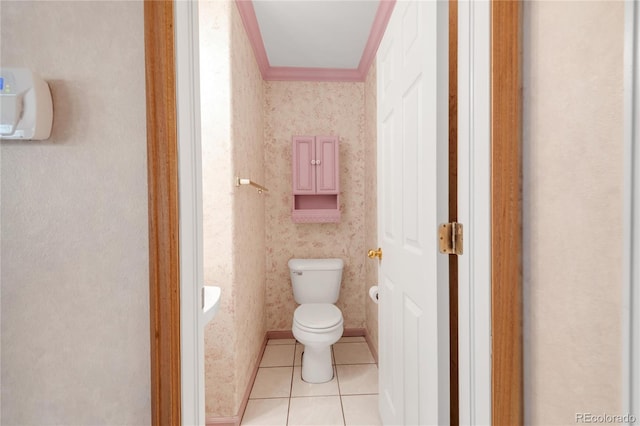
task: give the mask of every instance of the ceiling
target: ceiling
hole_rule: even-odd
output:
[[[347,81],[364,81],[391,13],[395,0],[253,0],[235,0],[253,47],[264,80]]]

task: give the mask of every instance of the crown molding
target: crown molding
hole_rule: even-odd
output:
[[[251,43],[258,66],[265,81],[299,81],[362,82],[366,80],[366,76],[373,61],[394,7],[396,0],[381,0],[373,22],[369,37],[360,60],[358,68],[354,69],[330,68],[284,67],[274,67],[270,65],[256,16],[252,0],[235,0],[237,6],[249,39]]]

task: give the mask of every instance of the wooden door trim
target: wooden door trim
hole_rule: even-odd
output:
[[[181,418],[180,333],[180,315],[178,178],[176,105],[174,45],[174,15],[173,2],[148,0],[144,2],[147,133],[149,234],[149,273],[151,396],[152,425],[179,425]]]
[[[522,278],[522,210],[521,81],[521,3],[517,1],[493,0],[491,4],[491,232],[492,376],[492,423],[498,425],[521,425],[524,421],[523,393]]]
[[[492,0],[492,18],[491,71],[492,101],[491,125],[492,139],[491,167],[492,197],[491,201],[492,253],[492,424],[523,424],[522,335],[521,188],[521,114],[520,51],[521,41],[520,22],[521,4],[517,1]],[[179,242],[177,142],[175,84],[173,1],[146,0],[144,8],[147,115],[149,214],[151,381],[152,425],[167,425],[180,424],[181,408],[180,357]]]

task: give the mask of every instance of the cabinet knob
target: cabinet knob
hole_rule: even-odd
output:
[[[314,165],[316,164],[316,160],[311,160],[311,164]]]
[[[321,163],[321,161],[320,160],[316,160],[316,165],[320,165]]]

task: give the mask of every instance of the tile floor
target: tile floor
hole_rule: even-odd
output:
[[[335,373],[332,381],[321,384],[309,384],[301,380],[301,355],[304,347],[293,339],[269,340],[260,365],[241,424],[247,426],[283,426],[316,425],[329,426],[338,425],[347,426],[364,425],[369,426],[382,425],[378,416],[378,370],[364,337],[344,337],[332,347]]]

